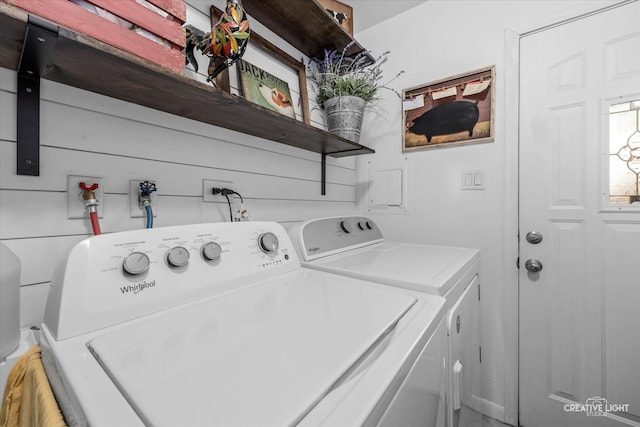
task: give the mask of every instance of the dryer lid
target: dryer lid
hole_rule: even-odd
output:
[[[93,354],[145,423],[156,426],[195,425],[245,425],[282,426],[296,423],[321,400],[328,391],[409,311],[416,301],[412,296],[369,286],[365,282],[306,270],[267,280],[247,289],[170,312],[97,337],[88,344]]]
[[[413,290],[441,296],[445,295],[462,275],[465,269],[480,258],[478,249],[405,243],[386,241],[384,243],[320,259],[304,264],[318,269]]]

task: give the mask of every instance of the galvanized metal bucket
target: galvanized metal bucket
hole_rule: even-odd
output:
[[[326,115],[327,125],[328,132],[354,142],[359,142],[366,101],[360,97],[348,96],[340,96],[328,100],[324,102],[324,107]]]

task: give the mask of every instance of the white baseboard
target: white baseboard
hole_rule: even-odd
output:
[[[471,408],[476,411],[491,418],[495,419],[499,421],[504,422],[505,421],[504,414],[504,407],[476,395],[472,395],[471,400]]]

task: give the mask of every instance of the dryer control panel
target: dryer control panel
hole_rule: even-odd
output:
[[[243,283],[258,275],[264,278],[290,271],[300,267],[298,258],[288,235],[280,224],[268,222],[240,222],[203,224],[147,229],[100,235],[86,239],[74,247],[54,280],[47,305],[44,322],[57,339],[67,338],[180,305],[187,302],[233,290],[238,283]]]
[[[304,223],[299,229],[295,230],[294,238],[304,261],[308,261],[330,255],[343,252],[361,247],[383,242],[384,238],[380,230],[373,220],[366,217],[356,216],[347,216],[316,219]]]

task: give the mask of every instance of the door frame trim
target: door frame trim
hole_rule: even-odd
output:
[[[511,425],[518,425],[519,419],[519,279],[516,264],[519,253],[519,242],[518,238],[519,224],[518,202],[519,198],[519,112],[520,98],[519,94],[520,48],[520,39],[526,36],[634,2],[639,0],[600,0],[596,1],[586,1],[553,15],[510,28],[505,29],[505,46],[504,50],[505,78],[505,149],[504,187],[505,201],[505,246],[504,275],[505,280],[504,293],[504,335],[505,351],[504,394],[504,422]]]

